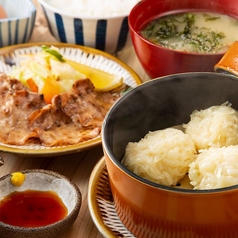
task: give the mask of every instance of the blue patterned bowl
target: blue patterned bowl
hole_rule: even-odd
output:
[[[28,42],[32,34],[35,22],[36,16],[36,8],[31,0],[2,0],[1,4],[7,14],[7,18],[0,19],[0,47],[24,43]]]
[[[102,18],[98,18],[94,16],[87,16],[79,10],[77,15],[72,13],[71,15],[56,8],[49,4],[47,0],[39,0],[40,5],[41,5],[46,17],[52,35],[59,41],[65,43],[71,43],[86,46],[107,52],[112,54],[117,52],[121,50],[126,47],[131,45],[131,41],[129,33],[128,20],[128,14],[123,15],[111,16],[103,16]],[[105,8],[105,12],[107,11]]]

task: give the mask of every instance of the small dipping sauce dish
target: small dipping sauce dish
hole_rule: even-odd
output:
[[[76,219],[80,210],[82,197],[79,188],[71,181],[66,177],[55,172],[46,170],[27,170],[11,173],[0,178],[0,238],[16,238],[14,237],[22,238],[51,238],[59,236],[69,229]]]

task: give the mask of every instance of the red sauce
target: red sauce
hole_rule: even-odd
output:
[[[11,225],[25,227],[36,227],[48,225],[56,222],[62,219],[66,216],[68,212],[66,207],[60,198],[55,192],[51,191],[45,191],[28,190],[21,192],[14,192],[3,198],[0,202],[0,221]]]

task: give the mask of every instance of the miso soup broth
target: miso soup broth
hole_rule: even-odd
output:
[[[187,12],[185,13],[180,13],[168,15],[160,18],[155,19],[147,24],[140,32],[144,38],[154,43],[170,49],[188,52],[201,53],[225,53],[232,43],[238,40],[238,19],[226,15],[209,12]]]

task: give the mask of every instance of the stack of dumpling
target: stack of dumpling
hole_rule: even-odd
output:
[[[185,131],[193,140],[197,150],[199,152],[196,160],[189,165],[188,175],[192,184],[195,189],[212,189],[230,186],[238,184],[238,112],[230,106],[232,104],[226,103],[219,106],[215,106],[205,109],[206,110],[195,111],[191,114],[189,124],[184,125]]]
[[[232,108],[230,103],[227,102],[219,106],[213,106],[203,110],[191,112],[190,121],[186,124],[182,125],[184,132],[179,129],[171,128],[150,132],[138,142],[131,142],[127,145],[124,158],[123,163],[127,168],[136,174],[144,178],[159,184],[170,186],[175,185],[187,174],[194,189],[211,189],[227,187],[238,184],[238,112]]]

